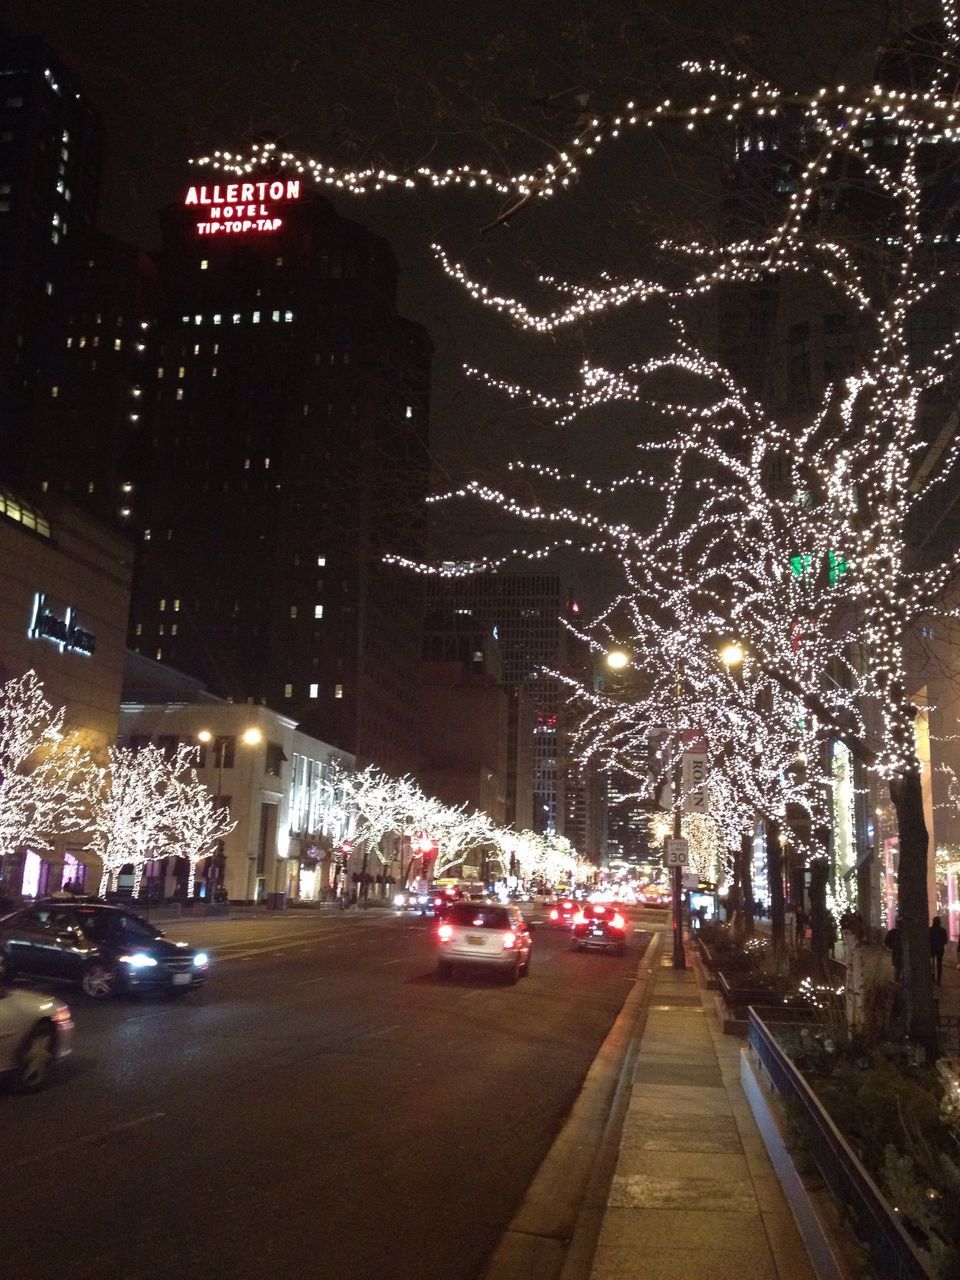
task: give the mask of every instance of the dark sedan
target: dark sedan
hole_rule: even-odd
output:
[[[183,942],[172,942],[146,920],[124,908],[90,903],[76,905],[47,902],[28,907],[0,919],[0,975],[9,981],[19,975],[78,983],[86,995],[97,1000],[119,992],[161,992],[173,995],[185,993],[203,985],[208,971],[208,956]]]
[[[593,949],[610,950],[619,955],[626,954],[626,920],[617,908],[603,904],[586,904],[574,918],[573,937],[575,950]]]

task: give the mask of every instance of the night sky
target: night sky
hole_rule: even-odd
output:
[[[149,247],[157,246],[156,210],[179,196],[189,179],[187,158],[213,148],[237,149],[262,132],[275,133],[287,147],[345,164],[379,157],[392,165],[476,160],[515,170],[539,163],[573,134],[580,114],[684,91],[675,66],[682,57],[721,57],[749,70],[804,87],[867,75],[887,34],[931,15],[932,4],[877,0],[607,0],[601,7],[539,0],[406,0],[199,0],[6,0],[1,18],[14,34],[39,34],[51,44],[90,96],[104,121],[106,153],[100,224],[103,230]],[[623,410],[561,434],[534,415],[464,380],[459,371],[465,361],[549,390],[565,386],[581,358],[634,359],[662,342],[662,315],[620,313],[615,322],[553,340],[513,334],[504,321],[479,313],[432,263],[427,246],[437,238],[479,277],[508,292],[520,291],[540,271],[583,281],[603,272],[631,274],[647,262],[651,232],[708,221],[716,191],[718,148],[665,147],[646,136],[604,156],[574,194],[483,236],[481,229],[497,211],[495,202],[434,196],[342,198],[336,207],[392,241],[403,268],[401,308],[429,329],[437,349],[432,430],[438,478],[495,474],[514,455],[535,456],[600,475],[611,475],[630,454],[632,427]]]

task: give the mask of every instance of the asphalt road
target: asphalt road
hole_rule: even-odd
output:
[[[636,932],[626,958],[570,952],[566,934],[542,925],[536,932],[531,975],[512,988],[483,975],[442,982],[435,976],[431,923],[396,916],[288,915],[276,919],[200,921],[164,929],[210,950],[213,960],[208,988],[179,1000],[121,998],[102,1005],[62,987],[76,1021],[76,1051],[41,1095],[0,1095],[0,1276],[11,1279],[180,1280],[309,1277],[354,1280],[474,1280],[523,1197],[630,987],[643,937]]]

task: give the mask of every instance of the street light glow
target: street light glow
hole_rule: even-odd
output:
[[[624,670],[630,665],[631,659],[629,654],[622,650],[612,650],[606,654],[606,663],[611,670],[618,671]]]
[[[721,660],[727,668],[738,665],[744,661],[744,651],[741,645],[736,642],[731,642],[724,646],[720,653]]]
[[[243,744],[250,746],[258,745],[262,740],[263,735],[260,729],[255,727],[250,727],[244,731],[241,736],[241,740]]]
[[[201,729],[197,735],[199,741],[205,744],[212,741],[213,734],[207,729]]]

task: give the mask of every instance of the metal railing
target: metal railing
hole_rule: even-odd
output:
[[[802,1114],[802,1127],[811,1155],[823,1179],[837,1198],[851,1213],[859,1240],[868,1249],[873,1266],[881,1280],[929,1280],[930,1275],[915,1245],[852,1150],[845,1141],[809,1086],[779,1045],[754,1008],[749,1009],[749,1042],[777,1092],[794,1103]]]

